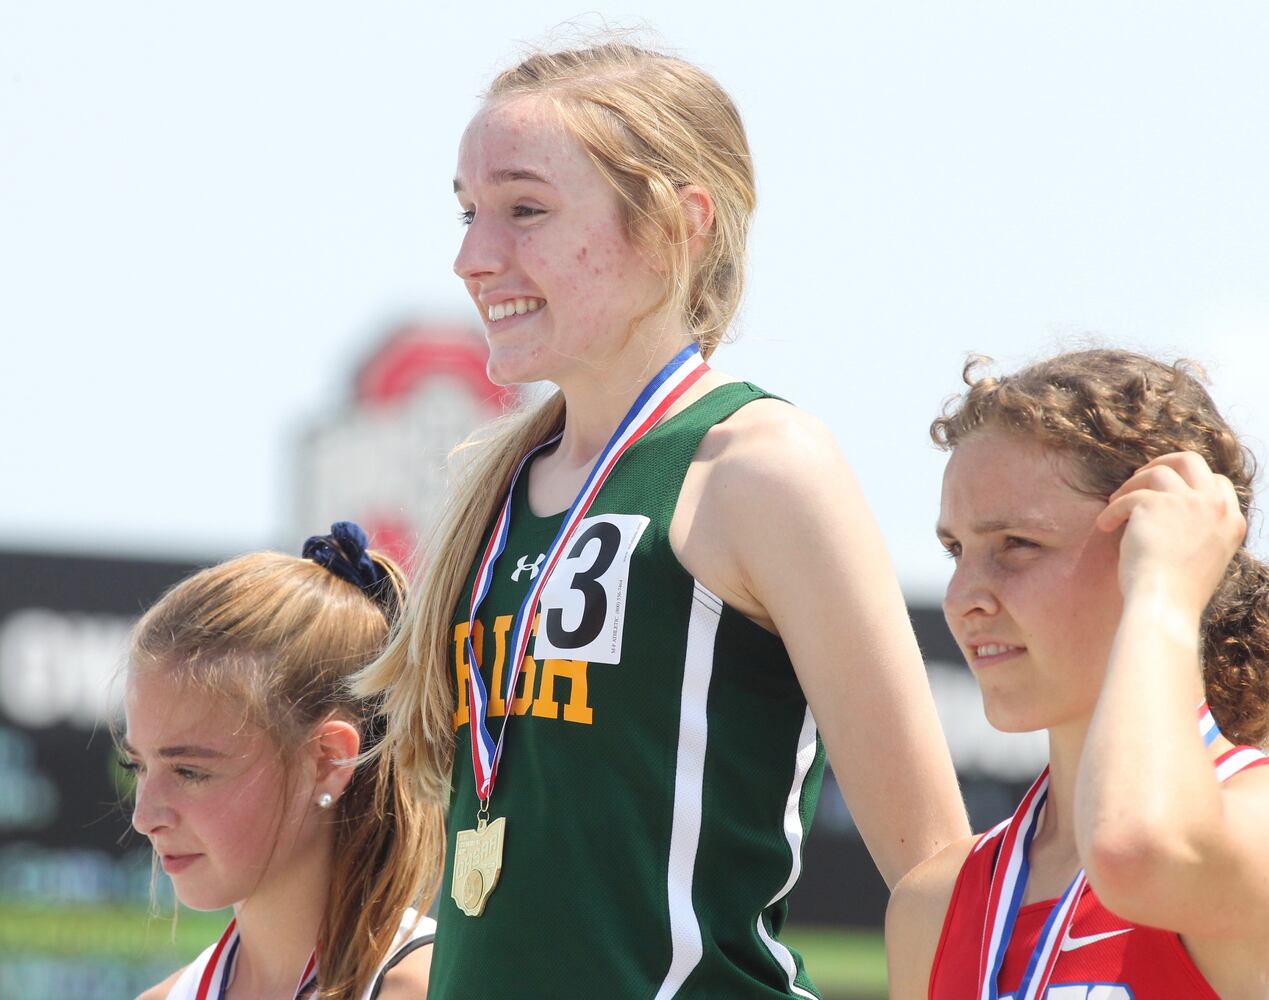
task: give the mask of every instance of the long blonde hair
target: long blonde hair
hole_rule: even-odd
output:
[[[737,108],[715,80],[687,62],[627,44],[611,43],[533,56],[498,76],[485,95],[487,102],[533,95],[550,101],[563,123],[618,194],[629,239],[662,262],[667,277],[664,297],[653,309],[680,315],[707,358],[727,331],[742,298],[747,233],[756,198],[749,146]],[[383,697],[389,726],[383,745],[416,781],[426,802],[447,803],[454,748],[453,718],[456,696],[451,665],[451,620],[475,556],[521,457],[563,429],[564,399],[558,391],[541,404],[498,421],[465,444],[467,460],[429,544],[422,547],[422,581],[383,655],[360,674],[355,684],[362,695]],[[699,252],[689,255],[689,243],[696,234],[679,192],[687,184],[707,189],[714,205],[713,223]]]
[[[358,726],[364,747],[373,748],[385,728],[377,701],[353,697],[347,679],[381,651],[406,591],[400,570],[388,558],[369,552],[382,573],[382,583],[369,593],[310,560],[269,552],[246,555],[204,570],[174,586],[146,613],[133,631],[128,671],[162,671],[193,691],[228,699],[242,707],[245,719],[268,733],[289,774],[297,752],[317,723],[333,715]],[[319,994],[322,1000],[353,1000],[364,992],[390,948],[407,906],[427,907],[439,881],[444,849],[443,810],[419,802],[406,781],[400,780],[387,754],[359,765],[334,811],[335,835],[327,905],[319,932]]]

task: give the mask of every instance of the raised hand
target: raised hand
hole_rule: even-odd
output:
[[[1160,456],[1140,468],[1110,498],[1097,520],[1098,527],[1108,532],[1124,527],[1120,548],[1119,581],[1125,598],[1146,588],[1160,591],[1179,603],[1179,607],[1201,615],[1246,534],[1247,525],[1230,479],[1212,472],[1201,455],[1191,452],[1178,452]]]

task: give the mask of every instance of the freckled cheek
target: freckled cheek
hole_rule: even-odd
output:
[[[571,327],[575,322],[580,331],[611,327],[613,314],[624,315],[633,310],[629,288],[628,248],[612,238],[590,238],[564,246],[549,245],[544,241],[531,242],[531,234],[522,238],[520,262],[526,276],[530,278],[553,306],[553,314]]]
[[[573,266],[561,271],[557,269],[553,277],[552,285],[556,295],[556,315],[567,314],[586,324],[592,324],[604,314],[613,297],[609,283],[603,280],[596,280],[591,269],[585,266]]]
[[[525,236],[520,243],[518,257],[519,270],[538,287],[549,300],[553,290],[558,286],[562,276],[573,272],[577,269],[570,264],[564,263],[570,260],[568,255],[561,256],[551,245],[533,242],[532,236]]]
[[[594,241],[594,251],[591,258],[595,274],[614,274],[625,273],[628,269],[628,259],[630,255],[630,247],[622,240],[610,236]]]

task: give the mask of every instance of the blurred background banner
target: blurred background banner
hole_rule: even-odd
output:
[[[499,415],[517,395],[488,381],[485,369],[487,350],[481,333],[470,328],[404,325],[390,333],[358,367],[348,401],[313,425],[302,438],[297,451],[294,532],[297,538],[324,531],[334,520],[353,519],[365,528],[377,546],[408,566],[415,541],[430,529],[430,518],[444,498],[447,454],[478,426]]]
[[[196,567],[190,563],[0,551],[0,998],[126,999],[165,976],[190,953],[191,941],[173,942],[162,925],[150,926],[145,917],[151,894],[150,850],[142,838],[128,835],[127,775],[118,767],[109,727],[116,714],[117,674],[124,657],[127,634],[140,609]],[[156,882],[156,899],[171,910],[170,885]]]

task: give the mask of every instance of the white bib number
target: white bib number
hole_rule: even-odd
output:
[[[603,514],[583,518],[541,594],[537,635],[532,652],[536,659],[556,658],[615,664],[620,662],[631,555],[650,519],[646,516],[631,514]]]

